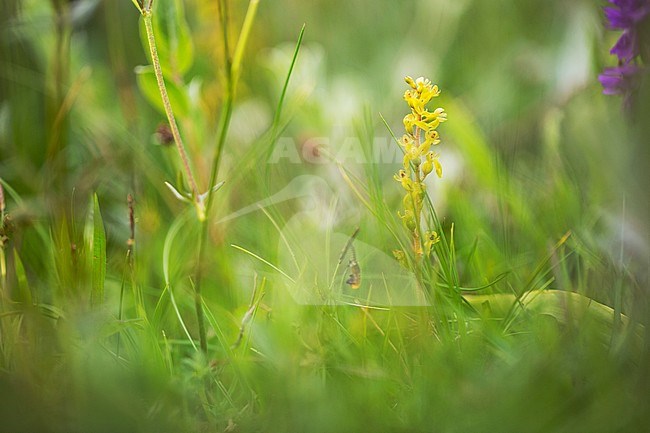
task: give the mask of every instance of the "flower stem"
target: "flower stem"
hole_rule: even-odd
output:
[[[244,51],[256,13],[259,0],[251,0],[242,27],[232,60],[230,59],[227,31],[227,16],[225,3],[219,8],[222,26],[224,30],[223,40],[226,63],[226,92],[219,123],[219,135],[212,162],[210,178],[205,205],[205,214],[208,215],[213,199],[213,187],[216,183],[218,173],[232,114],[234,97]],[[199,239],[197,265],[194,288],[195,292],[195,303],[200,339],[200,346],[203,352],[207,352],[207,344],[203,314],[201,297],[203,277],[203,266],[208,230],[207,217],[201,220]]]
[[[201,224],[201,234],[199,240],[199,252],[196,275],[197,284],[195,286],[195,307],[198,327],[200,347],[203,353],[207,353],[207,337],[204,318],[200,285],[202,274],[201,269],[204,246],[204,240],[207,235],[206,209],[200,198],[200,194],[190,166],[189,160],[174,115],[165,84],[159,57],[158,56],[152,22],[151,0],[149,0],[141,10],[145,26],[153,66],[159,90],[165,111],[176,146],[189,182],[192,196],[196,208],[198,220]],[[212,189],[211,185],[207,188],[210,196]]]
[[[199,202],[199,191],[191,169],[189,159],[179,131],[169,98],[165,84],[159,57],[157,51],[155,37],[153,32],[152,15],[150,4],[144,8],[142,13],[146,31],[148,43],[157,83],[171,131],[189,183],[193,199],[194,199],[199,219],[201,220],[205,219],[205,214]]]
[[[259,0],[251,0],[249,4],[240,35],[231,61],[228,51],[228,42],[227,33],[224,31],[224,45],[226,60],[226,94],[220,117],[219,128],[219,135],[212,162],[209,189],[216,183],[216,181],[228,131],[233,108],[232,106],[239,76],[240,69],[244,51],[254,20],[259,2]],[[212,201],[213,194],[211,189],[207,190],[206,213],[209,212]],[[226,28],[225,6],[222,12],[222,26]]]

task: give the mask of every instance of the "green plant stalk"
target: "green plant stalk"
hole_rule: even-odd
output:
[[[416,197],[412,196],[413,204],[414,202],[415,224],[416,226],[413,232],[413,247],[415,251],[422,250],[423,247],[422,242],[423,237],[422,235],[421,222],[422,204],[419,205],[419,210],[416,206]],[[418,165],[414,165],[413,169],[415,177],[415,182],[420,185],[422,182],[420,175],[419,162]],[[414,132],[415,142],[415,146],[420,146],[420,137],[421,133],[420,128],[416,127]],[[416,253],[416,260],[418,259],[418,255]],[[428,194],[425,191],[424,194]]]
[[[275,143],[277,137],[276,136],[280,121],[282,110],[288,87],[290,78],[292,74],[297,58],[304,34],[306,25],[304,23],[301,28],[292,58],[286,79],[285,79],[274,117],[271,130],[272,131],[271,138],[271,149]]]
[[[118,322],[122,323],[123,311],[123,302],[125,287],[125,281],[126,267],[122,276],[120,287],[120,291],[118,309]],[[116,355],[116,360],[119,361],[120,355],[121,336],[121,332],[117,332]],[[126,258],[127,266],[130,259],[128,251]]]
[[[285,78],[280,97],[277,104],[273,121],[269,130],[270,135],[266,145],[266,149],[262,151],[261,155],[266,161],[270,158],[280,133],[286,126],[281,126],[280,122],[289,83],[295,66],[302,42],[306,26],[307,25],[303,24],[300,31],[295,47],[291,62]],[[267,195],[271,194],[269,190],[270,180],[270,165],[266,163],[263,174],[266,180],[263,184]],[[271,207],[271,213],[274,213],[278,220],[283,218],[275,212]]]
[[[380,113],[379,115],[382,121],[382,122],[389,132],[389,133],[393,140],[401,151],[404,152],[399,144],[399,140],[392,130],[392,129],[382,114]],[[393,229],[387,224],[385,225],[391,233],[393,237],[399,244],[402,249],[406,251],[406,246],[401,239]],[[410,265],[415,269],[417,268],[417,261],[413,258],[412,260],[408,254],[407,259]],[[421,273],[417,272],[414,272],[416,278],[421,286],[424,286]],[[428,200],[428,193],[424,195]],[[370,210],[370,205],[366,207]]]
[[[152,22],[152,13],[149,5],[142,10],[142,14],[145,26],[153,67],[164,108],[170,127],[172,134],[188,180],[199,220],[201,221],[205,220],[205,210],[199,198],[199,191],[193,174],[190,165],[186,150],[181,137],[165,85],[164,79],[159,57],[157,51]]]
[[[6,264],[6,258],[4,250],[4,244],[1,238],[0,241],[0,313],[5,314],[5,296],[8,292],[7,282],[6,277],[7,273]],[[0,316],[0,366],[4,367],[7,363],[7,357],[5,354],[5,345],[4,341],[6,338],[5,333],[5,329],[2,318]],[[4,219],[4,215],[1,215],[0,228]],[[0,186],[0,192],[2,187]]]
[[[442,275],[447,284],[454,306],[457,313],[462,313],[461,306],[465,302],[460,294],[457,274],[454,265],[453,243],[447,239],[441,224],[429,195],[425,192],[423,207],[425,202],[434,223],[428,225],[439,233],[441,240],[433,246],[439,261]],[[457,320],[460,324],[464,319],[464,315],[455,318],[447,313],[447,306],[439,305],[442,301],[448,304],[445,294],[436,290],[434,285],[429,292],[432,303],[431,308],[435,319],[437,332],[441,332],[447,338],[451,337],[450,328],[450,320]],[[427,265],[431,262],[414,257],[413,259],[408,259],[417,281],[422,287],[426,287],[424,280],[424,270],[430,276],[437,274]],[[416,217],[416,230],[408,233],[418,242],[422,242],[421,215],[421,210]],[[384,117],[380,114],[381,119],[395,143],[399,146],[399,141]],[[411,164],[413,170],[416,176],[416,182],[420,182],[419,170]],[[405,249],[397,235],[393,233],[394,238],[400,243],[400,247]],[[420,239],[415,238],[416,233]],[[419,132],[417,136],[419,142]]]
[[[6,283],[7,268],[6,270],[6,257],[4,251],[5,244],[5,240],[2,238],[4,230],[5,212],[6,204],[5,206],[4,192],[2,184],[0,184],[0,311],[3,311],[3,305],[4,307],[3,298],[7,290]]]
[[[206,213],[208,213],[212,202],[213,194],[212,187],[216,182],[220,164],[232,114],[234,96],[236,89],[240,71],[244,51],[250,34],[257,10],[259,4],[259,0],[251,0],[242,27],[231,63],[229,60],[229,55],[226,51],[226,65],[227,69],[226,80],[226,95],[220,118],[219,129],[220,133],[213,157],[209,187],[207,192]],[[224,32],[224,49],[228,50],[228,44],[226,35]],[[226,26],[224,21],[221,26]]]
[[[4,297],[8,290],[7,285],[7,276],[6,259],[3,242],[4,241],[0,240],[0,311],[2,311],[4,306]]]
[[[224,45],[226,60],[226,95],[219,122],[219,136],[212,163],[211,172],[205,207],[205,212],[208,216],[213,200],[213,191],[212,187],[216,181],[232,115],[234,96],[244,51],[254,20],[259,2],[259,0],[251,0],[245,17],[232,61],[229,61],[227,33],[224,29]],[[203,352],[207,352],[207,342],[202,304],[202,290],[203,270],[202,265],[204,261],[206,243],[208,232],[207,217],[201,220],[201,227],[199,237],[197,268],[195,276],[195,304],[199,333],[200,347]],[[222,25],[225,29],[225,21],[224,7],[222,11]]]
[[[223,43],[224,52],[225,60],[225,70],[230,72],[231,68],[232,60],[230,54],[229,42],[228,29],[228,5],[227,0],[218,0],[217,3],[221,24]],[[229,75],[226,79],[230,79]]]
[[[247,11],[233,57],[231,67],[232,91],[236,89],[243,56],[256,14],[259,3],[259,0],[250,0]]]
[[[59,193],[63,191],[67,168],[65,160],[60,154],[66,143],[67,127],[65,111],[61,112],[66,92],[65,86],[69,77],[70,61],[69,54],[71,29],[70,12],[70,6],[64,2],[53,0],[52,5],[55,12],[55,54],[52,61],[53,94],[49,103],[50,138],[47,147],[46,155],[51,177],[55,182],[54,186],[62,189]]]
[[[201,267],[204,245],[204,239],[207,235],[206,207],[201,199],[196,182],[190,167],[189,161],[175,118],[167,92],[156,46],[152,23],[151,0],[146,3],[143,8],[134,0],[134,4],[143,16],[147,38],[155,74],[159,90],[172,134],[178,150],[190,187],[198,218],[201,223],[201,234],[199,240],[199,256],[197,266],[197,281],[201,280]],[[205,328],[202,306],[200,284],[195,285],[195,306],[197,317],[200,345],[202,352],[207,353],[207,336]],[[212,190],[211,186],[208,189],[208,198],[210,197]]]
[[[92,204],[93,217],[92,220],[92,265],[91,306],[100,306],[104,301],[106,270],[106,235],[99,205],[97,194],[94,194]]]

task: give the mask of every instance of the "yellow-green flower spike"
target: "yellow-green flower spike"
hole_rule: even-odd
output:
[[[420,223],[425,193],[424,179],[435,170],[437,177],[442,177],[442,168],[437,154],[431,151],[431,147],[440,144],[440,137],[437,131],[438,126],[447,120],[447,114],[441,106],[430,111],[426,107],[429,102],[440,95],[439,87],[433,84],[429,79],[422,77],[414,79],[408,75],[404,80],[409,87],[404,93],[403,97],[411,111],[403,117],[405,133],[398,142],[404,151],[403,167],[394,177],[402,186],[405,192],[402,202],[404,213],[398,212],[399,217],[412,234],[415,254],[423,254],[420,242]],[[440,240],[437,233],[427,231],[424,240],[424,249],[428,256],[432,246]]]
[[[430,253],[434,245],[440,241],[440,238],[436,231],[430,231],[432,232],[427,231],[425,234],[424,248],[427,256],[431,254]]]

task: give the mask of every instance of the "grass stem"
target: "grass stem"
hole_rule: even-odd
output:
[[[220,164],[227,136],[232,115],[234,96],[244,51],[252,26],[259,2],[259,0],[251,0],[248,9],[237,44],[233,58],[231,63],[228,51],[229,47],[226,28],[227,20],[225,14],[225,6],[220,8],[222,25],[224,29],[224,47],[226,59],[227,74],[226,79],[226,95],[222,109],[219,125],[219,135],[212,162],[210,178],[205,207],[205,212],[208,216],[212,204],[214,191],[212,187],[216,182]],[[200,346],[203,352],[207,352],[207,343],[201,297],[203,278],[202,268],[205,254],[205,246],[208,234],[207,218],[202,220],[199,237],[197,267],[194,286],[195,290],[195,304],[200,340]]]
[[[143,18],[147,35],[147,39],[157,83],[171,131],[185,172],[188,180],[197,211],[199,220],[205,219],[205,212],[199,200],[199,191],[193,174],[190,165],[189,159],[179,131],[165,84],[161,65],[156,46],[155,36],[153,30],[151,4],[150,2],[143,10]]]

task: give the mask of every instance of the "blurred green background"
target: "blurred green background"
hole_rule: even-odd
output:
[[[196,269],[198,226],[190,205],[177,201],[164,182],[186,191],[175,147],[160,138],[166,119],[139,68],[150,63],[137,9],[129,0],[0,0],[0,174],[9,218],[3,223],[0,331],[0,432],[241,431],[623,432],[647,431],[649,355],[645,330],[648,314],[648,86],[642,87],[634,110],[624,111],[619,97],[603,95],[596,75],[615,60],[607,53],[619,35],[605,28],[601,2],[575,1],[261,1],[244,56],[231,121],[217,180],[227,182],[215,195],[208,232],[202,298],[208,326],[208,353],[198,351],[193,274]],[[473,311],[452,310],[453,333],[437,333],[435,307],[375,304],[367,283],[354,293],[342,284],[335,258],[356,226],[362,227],[356,240],[365,281],[381,271],[390,273],[393,294],[412,276],[392,259],[391,251],[408,235],[397,219],[402,193],[393,178],[402,160],[379,114],[399,137],[403,128],[405,75],[429,77],[443,92],[435,102],[449,113],[440,129],[443,176],[427,187],[447,239],[454,242],[453,268],[461,288],[486,287],[478,292],[465,292]],[[174,107],[200,188],[207,189],[227,80],[226,51],[231,57],[248,7],[247,2],[156,0],[154,11],[169,41],[186,31],[190,37],[178,58],[190,59],[187,68],[169,65]],[[100,308],[89,307],[92,282],[98,220],[106,232],[105,300]],[[273,121],[302,25],[306,28],[275,131]],[[302,305],[295,293],[313,283],[322,299],[317,305]],[[128,193],[134,197],[136,244],[130,250]],[[220,12],[227,11],[229,46],[224,48]],[[588,301],[574,310],[566,291]],[[444,281],[434,279],[425,291],[444,290]],[[101,215],[90,204],[96,192]],[[308,265],[292,267],[298,258]]]

